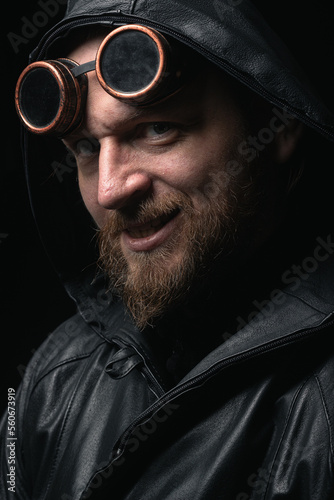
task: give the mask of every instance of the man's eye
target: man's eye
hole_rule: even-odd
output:
[[[174,128],[172,124],[168,122],[155,122],[145,126],[145,136],[149,138],[153,138],[161,136],[168,133],[169,132],[171,132]]]

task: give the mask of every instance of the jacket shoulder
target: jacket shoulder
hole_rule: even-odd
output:
[[[79,313],[77,313],[63,322],[51,333],[47,337],[39,347],[30,361],[27,368],[25,375],[29,377],[29,372],[33,369],[35,381],[50,371],[63,364],[78,359],[86,357],[99,345],[106,342],[106,340],[97,335],[94,331],[84,320]]]
[[[33,434],[40,419],[45,418],[45,413],[52,414],[52,406],[55,402],[49,401],[51,394],[57,394],[57,400],[59,401],[63,389],[68,381],[73,380],[73,374],[76,370],[78,361],[86,359],[90,354],[106,341],[94,332],[90,326],[83,320],[80,314],[76,314],[62,323],[48,336],[33,355],[24,371],[22,379],[15,396],[16,434],[17,438],[15,467],[17,491],[18,498],[23,499],[31,498],[29,492],[31,488],[29,476],[27,470],[31,465],[26,456],[29,448],[26,443]],[[0,454],[0,472],[3,476],[3,480],[0,480],[0,498],[9,498],[5,481],[7,471],[7,461],[5,456],[5,447]],[[0,426],[0,440],[6,436],[6,414],[4,414]],[[44,411],[44,418],[41,414],[42,407]],[[44,445],[37,449],[44,450]],[[53,390],[57,385],[57,391]]]

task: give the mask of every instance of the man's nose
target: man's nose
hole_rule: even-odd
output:
[[[107,209],[119,209],[130,205],[139,199],[144,198],[150,191],[152,184],[152,180],[148,173],[143,166],[137,152],[131,152],[128,147],[113,141],[109,141],[105,145],[101,144],[99,159],[99,172],[98,201],[99,205]]]

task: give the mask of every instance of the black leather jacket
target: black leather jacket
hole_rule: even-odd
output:
[[[81,499],[154,500],[332,500],[334,495],[334,358],[332,337],[334,333],[334,248],[331,237],[318,239],[311,254],[312,265],[301,275],[286,274],[287,287],[281,292],[273,293],[257,315],[229,339],[221,332],[223,343],[205,357],[173,387],[167,384],[161,362],[147,337],[136,329],[119,301],[106,293],[103,280],[89,265],[97,259],[92,243],[91,222],[78,195],[73,165],[51,140],[44,141],[25,135],[25,151],[28,183],[34,214],[46,248],[68,292],[77,303],[78,313],[57,328],[36,352],[29,364],[15,400],[15,438],[9,434],[7,412],[3,417],[1,427],[1,466],[0,499],[37,500],[77,500]],[[59,54],[62,39],[68,31],[100,22],[138,22],[159,28],[188,44],[280,108],[284,108],[327,139],[333,139],[334,119],[314,94],[293,59],[250,2],[202,2],[181,0],[95,1],[70,1],[66,19],[49,32],[32,55],[31,60]],[[15,495],[9,490],[15,477]]]
[[[299,283],[297,291],[287,290],[265,306],[267,310],[205,358],[175,386],[166,390],[161,368],[150,346],[125,316],[121,303],[110,304],[106,295],[87,285],[80,313],[64,323],[51,335],[33,357],[16,400],[16,499],[78,500],[83,498],[145,500],[207,499],[249,500],[331,500],[334,492],[333,434],[334,410],[334,359],[332,338],[334,333],[334,262],[329,257],[309,279]],[[5,448],[2,444],[1,499],[13,498],[7,488]],[[2,436],[8,435],[3,421]]]

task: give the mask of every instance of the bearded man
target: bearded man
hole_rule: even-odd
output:
[[[36,221],[46,247],[67,290],[77,304],[78,313],[57,328],[33,356],[15,400],[16,423],[10,436],[7,415],[3,419],[2,434],[15,448],[15,462],[11,448],[2,450],[2,498],[10,498],[14,486],[17,498],[38,500],[123,499],[325,500],[333,497],[333,351],[332,342],[334,301],[332,243],[324,174],[319,197],[310,158],[318,151],[317,144],[329,144],[334,138],[334,118],[314,91],[296,61],[252,3],[223,1],[204,6],[199,2],[132,2],[105,0],[96,4],[71,0],[64,20],[50,31],[37,48],[16,86],[16,107],[25,129],[25,150],[29,188]],[[310,199],[313,185],[316,208]]]

